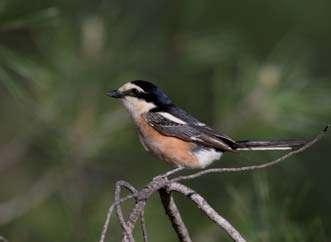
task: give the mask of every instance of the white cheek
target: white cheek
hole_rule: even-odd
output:
[[[122,99],[122,102],[133,118],[141,117],[140,116],[140,115],[147,112],[156,107],[153,103],[150,103],[140,99],[133,97],[126,97]]]

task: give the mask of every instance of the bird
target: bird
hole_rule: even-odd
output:
[[[229,136],[212,128],[199,120],[175,104],[163,90],[151,82],[143,80],[134,80],[126,83],[116,90],[111,90],[106,93],[109,97],[120,99],[125,108],[127,109],[137,129],[140,142],[146,150],[162,160],[179,169],[189,168],[204,169],[215,161],[220,159],[225,152],[229,152],[236,153],[242,151],[283,150],[294,150],[302,147],[309,141],[304,139],[272,140],[235,140]]]

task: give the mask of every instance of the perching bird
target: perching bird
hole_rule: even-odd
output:
[[[150,82],[140,80],[137,80],[126,83],[117,90],[108,92],[107,95],[115,98],[119,98],[129,112],[134,122],[137,127],[140,140],[145,149],[155,155],[160,159],[178,167],[199,168],[204,168],[209,165],[214,161],[220,159],[224,152],[252,151],[261,150],[292,150],[300,148],[307,143],[307,140],[281,140],[259,141],[236,141],[230,137],[211,128],[204,123],[193,117],[182,109],[176,106],[166,94],[159,88]]]

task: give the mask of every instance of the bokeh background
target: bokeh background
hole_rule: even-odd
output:
[[[205,122],[237,139],[312,137],[331,121],[331,1],[285,0],[216,1],[114,0],[89,1],[85,0],[0,0],[0,235],[13,242],[76,241],[97,241],[107,209],[112,200],[115,180],[125,179],[140,188],[154,176],[170,168],[146,153],[141,146],[127,114],[117,101],[104,96],[107,90],[116,88],[128,80],[139,79],[151,80],[165,89],[175,102]],[[246,174],[211,175],[187,183],[205,196],[211,204],[237,227],[250,241],[319,242],[331,240],[330,146],[331,140],[330,135],[309,150],[272,169]],[[191,203],[180,196],[175,196],[194,241],[230,241],[225,234],[203,216]],[[146,218],[151,241],[166,242],[177,240],[156,195],[147,207]],[[228,154],[212,166],[240,166],[269,160],[281,154],[260,152],[237,155]],[[120,229],[113,220],[113,241],[119,241]]]

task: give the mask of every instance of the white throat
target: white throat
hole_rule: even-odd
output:
[[[132,117],[132,118],[136,119],[140,117],[143,114],[148,112],[152,109],[156,107],[156,105],[150,102],[146,102],[145,100],[139,99],[135,97],[127,96],[122,99],[122,102]]]

